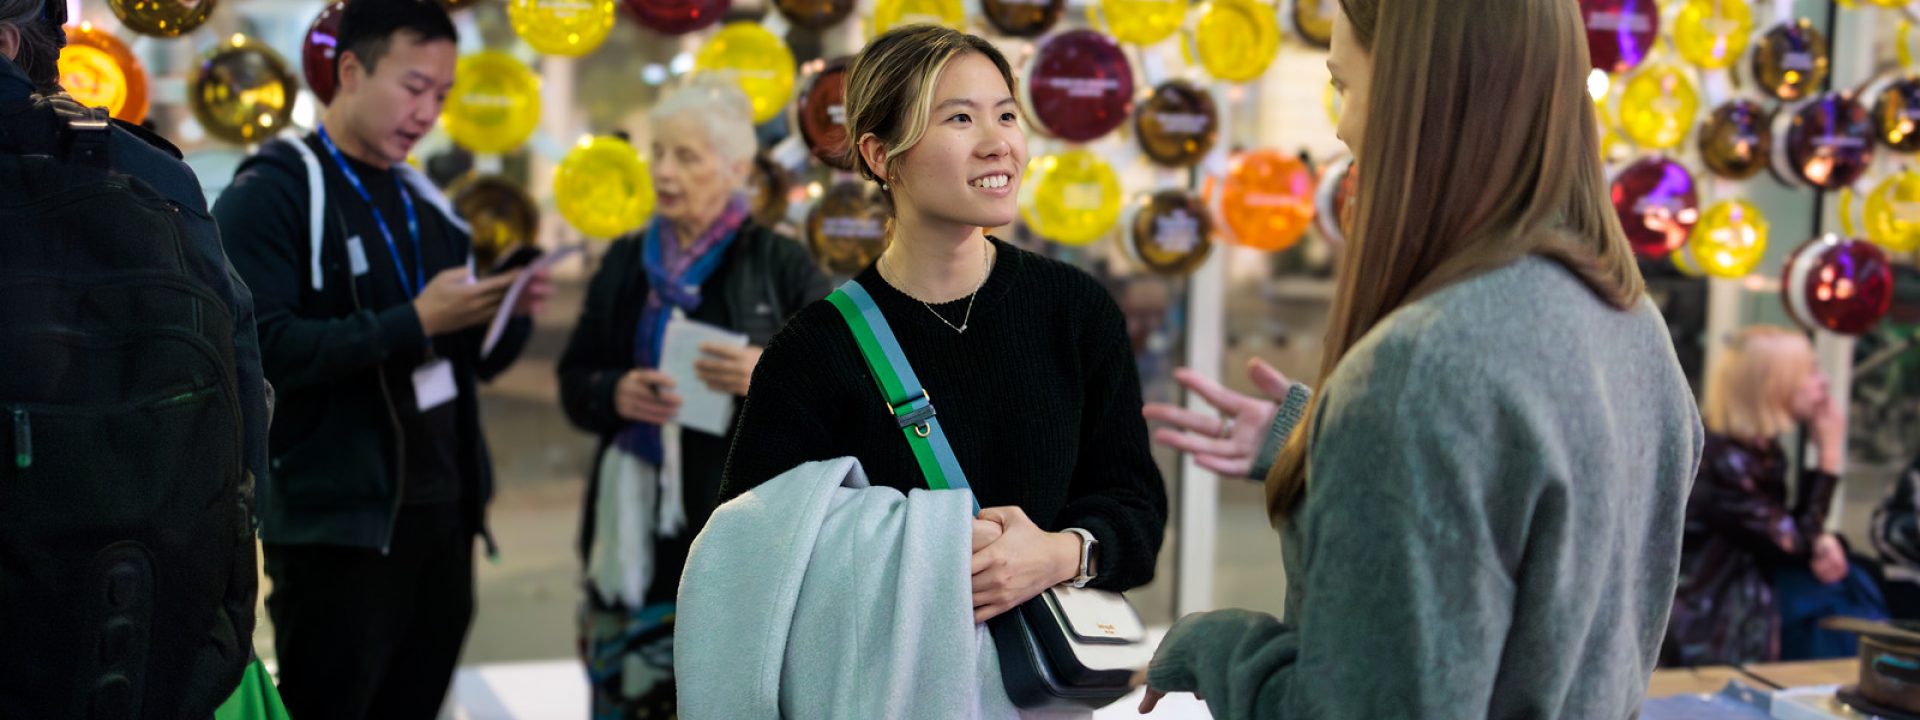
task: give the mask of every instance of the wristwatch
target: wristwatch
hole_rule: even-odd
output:
[[[1074,588],[1083,588],[1091,581],[1097,577],[1098,541],[1089,531],[1081,528],[1068,528],[1063,531],[1073,533],[1081,537],[1081,549],[1078,574],[1067,583]]]

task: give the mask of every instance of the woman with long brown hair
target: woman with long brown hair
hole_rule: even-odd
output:
[[[1222,471],[1263,464],[1251,451],[1270,433],[1278,453],[1266,477],[1270,516],[1281,530],[1289,584],[1285,620],[1234,609],[1185,617],[1166,636],[1149,674],[1148,711],[1164,692],[1195,692],[1220,717],[1627,717],[1637,709],[1656,661],[1674,590],[1687,488],[1701,452],[1702,430],[1664,322],[1649,299],[1606,194],[1595,116],[1584,84],[1590,63],[1578,3],[1568,0],[1342,0],[1328,67],[1345,104],[1339,134],[1356,156],[1359,178],[1317,392],[1311,396],[1268,368],[1256,368],[1255,381],[1282,403],[1267,403],[1205,386],[1226,420],[1155,407],[1148,416],[1176,425],[1157,436]]]

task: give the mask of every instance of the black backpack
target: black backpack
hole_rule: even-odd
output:
[[[0,718],[126,718],[207,720],[234,688],[250,659],[257,575],[234,343],[234,313],[197,243],[217,242],[212,230],[145,182],[114,170],[115,140],[131,141],[127,130],[115,130],[105,113],[54,95],[0,106],[0,451],[0,642]]]

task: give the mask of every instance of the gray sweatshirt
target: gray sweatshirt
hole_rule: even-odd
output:
[[[1166,636],[1150,669],[1152,688],[1200,694],[1217,718],[1628,718],[1637,711],[1657,658],[1675,587],[1685,502],[1702,448],[1702,430],[1689,386],[1678,366],[1665,323],[1649,300],[1633,312],[1614,311],[1556,262],[1531,257],[1428,296],[1390,315],[1353,348],[1324,386],[1309,447],[1308,497],[1282,534],[1288,586],[1285,620],[1240,609],[1183,617]]]

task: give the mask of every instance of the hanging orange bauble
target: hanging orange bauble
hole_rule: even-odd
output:
[[[1289,249],[1301,239],[1313,219],[1316,183],[1313,173],[1301,159],[1276,150],[1262,149],[1242,153],[1232,158],[1227,174],[1218,184],[1221,216],[1235,243],[1269,252]]]

